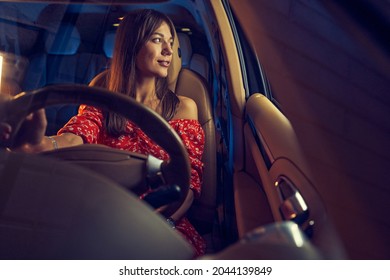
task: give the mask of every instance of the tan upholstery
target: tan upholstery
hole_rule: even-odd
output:
[[[194,53],[192,56],[190,66],[191,70],[192,69],[201,75],[206,79],[209,79],[209,65],[206,58],[203,56],[199,54]]]
[[[182,60],[179,40],[175,40],[173,47],[173,54],[171,63],[168,74],[168,82],[170,89],[178,95],[189,97],[196,102],[198,110],[198,118],[204,130],[206,143],[203,157],[204,167],[202,190],[201,197],[194,202],[188,214],[190,219],[201,233],[211,231],[215,213],[216,205],[216,190],[217,186],[216,179],[216,158],[215,127],[213,119],[212,108],[208,87],[205,79],[197,73],[190,69],[182,68]],[[175,38],[178,38],[177,33]]]
[[[204,170],[201,197],[194,202],[188,214],[190,219],[201,233],[211,231],[216,208],[216,190],[217,186],[216,179],[216,158],[215,127],[213,117],[208,85],[205,79],[197,73],[192,70],[185,68],[181,68],[182,64],[180,54],[181,52],[175,48],[180,48],[180,44],[179,40],[175,40],[173,57],[168,78],[171,86],[176,85],[170,88],[178,95],[185,96],[191,98],[196,102],[198,110],[198,118],[205,133],[205,148],[202,160],[204,163]],[[176,80],[175,78],[176,73],[178,75]]]
[[[204,168],[202,190],[200,199],[194,201],[193,207],[191,209],[189,215],[192,220],[195,224],[199,223],[201,227],[205,227],[210,231],[213,222],[216,204],[216,154],[215,129],[212,112],[212,108],[209,95],[208,88],[204,79],[198,74],[191,70],[183,68],[179,74],[176,87],[176,94],[189,97],[197,103],[198,111],[198,118],[205,133],[205,147],[202,160],[204,163]]]
[[[178,33],[178,38],[180,43],[180,47],[181,51],[180,51],[182,58],[182,64],[183,68],[187,68],[192,70],[199,74],[203,77],[208,81],[209,77],[209,64],[207,60],[204,56],[197,53],[193,53],[192,48],[190,37],[187,34],[183,33]]]

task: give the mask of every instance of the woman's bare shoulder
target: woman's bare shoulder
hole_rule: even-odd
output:
[[[188,97],[182,96],[178,96],[178,97],[180,101],[177,111],[173,119],[193,119],[198,120],[198,113],[197,106],[194,100]]]

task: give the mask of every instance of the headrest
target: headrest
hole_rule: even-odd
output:
[[[209,77],[209,64],[205,56],[199,55],[201,54],[194,53],[192,57],[191,56],[191,61],[189,67],[196,72],[202,76],[208,81]]]
[[[45,49],[48,54],[59,55],[72,55],[76,53],[80,45],[80,35],[76,27],[70,24],[63,24],[59,26],[59,27],[56,33],[51,31],[46,32],[46,36]]]
[[[182,59],[182,65],[186,67],[187,66],[189,66],[192,54],[192,48],[189,36],[187,34],[183,33],[177,33],[179,42],[180,42],[180,46]]]
[[[177,79],[180,71],[181,70],[182,62],[181,52],[179,39],[175,30],[175,38],[172,49],[173,49],[172,59],[171,64],[168,70],[168,77],[167,75],[168,84],[169,88],[173,91],[175,91]]]
[[[115,41],[115,31],[108,31],[105,33],[103,45],[103,50],[107,58],[112,58],[113,54],[114,45]]]

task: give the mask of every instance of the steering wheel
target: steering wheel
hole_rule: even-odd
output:
[[[161,173],[167,186],[174,186],[178,187],[179,195],[179,199],[166,205],[162,211],[165,216],[170,216],[182,205],[188,193],[190,180],[190,166],[187,152],[180,138],[167,122],[159,115],[152,110],[129,97],[100,88],[81,85],[54,85],[28,92],[23,92],[4,104],[4,109],[0,113],[0,121],[4,121],[12,125],[13,129],[13,133],[8,141],[1,143],[2,147],[11,147],[22,123],[27,115],[37,110],[51,105],[68,104],[85,104],[98,107],[103,110],[114,112],[120,114],[130,120],[137,125],[161,147],[168,153],[170,159],[161,164]],[[73,158],[79,152],[90,149],[92,145],[82,145],[74,148],[76,152],[70,148],[61,152],[62,149],[49,153],[55,156],[58,153],[67,154],[73,152]],[[108,153],[127,153],[108,147],[96,146],[93,152]],[[149,164],[147,158],[143,155],[138,155],[137,159]],[[128,159],[135,158],[129,154],[135,153],[129,153]],[[147,172],[144,172],[145,177]]]

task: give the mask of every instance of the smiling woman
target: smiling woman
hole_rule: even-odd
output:
[[[172,51],[173,39],[172,34],[170,28],[167,23],[163,22],[155,31],[139,52],[137,56],[136,63],[138,71],[142,72],[142,76],[146,78],[158,76],[159,77],[166,77],[168,74],[168,69],[172,55]]]
[[[106,78],[108,89],[117,92],[121,92],[126,95],[133,97],[151,107],[162,115],[166,120],[170,120],[174,116],[179,99],[168,88],[166,77],[168,73],[168,68],[160,62],[165,60],[169,63],[172,57],[171,43],[174,38],[175,30],[172,21],[165,15],[152,10],[133,11],[123,19],[117,31],[112,61]],[[123,123],[118,116],[108,114],[109,123],[116,125],[107,127],[108,130],[118,134],[123,128]],[[118,126],[120,122],[122,127]]]

